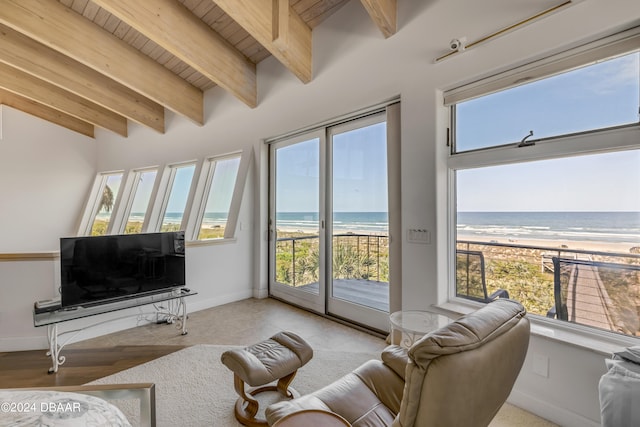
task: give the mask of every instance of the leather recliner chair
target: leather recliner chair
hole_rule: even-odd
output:
[[[530,327],[526,312],[520,303],[505,299],[499,299],[421,338],[409,350],[393,345],[382,351],[381,360],[370,360],[337,381],[308,395],[270,405],[265,411],[270,426],[289,413],[307,409],[318,409],[337,413],[355,427],[391,426],[395,427],[460,426],[487,426],[507,399],[523,364],[528,348]]]

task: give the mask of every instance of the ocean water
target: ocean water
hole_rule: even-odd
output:
[[[335,212],[333,216],[333,227],[334,231],[354,231],[369,232],[378,234],[388,232],[388,212]],[[318,229],[319,219],[319,214],[316,212],[279,212],[276,216],[276,227],[280,229],[295,230],[308,230]]]
[[[206,213],[203,219],[203,226],[207,227],[220,226],[224,226],[227,221],[228,213]],[[183,214],[180,212],[166,212],[163,222],[168,223],[179,224],[181,223]],[[144,222],[144,212],[132,212],[129,217],[128,221],[133,222]],[[109,218],[111,213],[106,213],[102,212],[97,215],[97,219],[105,220]]]
[[[640,244],[640,212],[458,212],[457,221],[457,231],[458,239],[463,241],[465,237],[487,236],[504,237],[515,239],[538,239],[603,242],[630,242]]]
[[[376,233],[386,233],[388,230],[388,216],[387,212],[338,212],[334,214],[334,220],[333,224],[334,230],[341,231],[360,231]],[[318,228],[319,216],[317,212],[282,212],[277,214],[277,227],[281,229],[294,230],[312,230]],[[225,225],[227,221],[227,213],[206,213],[203,222],[203,227],[212,227]],[[169,212],[165,214],[164,222],[179,224],[182,220],[182,213],[176,212]],[[129,218],[129,221],[137,221],[142,222],[144,219],[144,213],[132,213]],[[97,217],[105,219],[109,217],[101,213]]]
[[[458,212],[457,221],[457,234],[459,241],[471,237],[522,239],[536,239],[603,242],[629,242],[640,245],[640,212]],[[388,212],[335,212],[333,220],[334,230],[340,232],[354,231],[369,232],[379,234],[388,232]],[[318,228],[318,212],[279,212],[276,219],[276,228],[291,230],[312,230]],[[227,213],[206,213],[202,226],[213,227],[226,224]],[[165,214],[165,222],[179,223],[182,219],[182,213],[170,213]],[[143,220],[143,213],[132,213],[130,221]]]

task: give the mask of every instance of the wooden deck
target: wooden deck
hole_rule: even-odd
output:
[[[338,279],[333,281],[333,297],[387,312],[389,311],[389,284],[385,282],[371,281],[359,279]],[[299,289],[306,290],[314,293],[318,293],[319,285],[318,281],[310,284],[296,287]]]
[[[572,266],[567,289],[567,297],[566,301],[568,317],[569,321],[608,330],[616,330],[611,314],[609,313],[609,309],[612,305],[607,292],[600,277],[596,266],[590,265],[577,264]]]

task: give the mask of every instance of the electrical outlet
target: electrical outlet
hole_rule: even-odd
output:
[[[430,232],[426,229],[411,228],[407,230],[407,242],[414,243],[426,244],[430,244]]]
[[[545,378],[549,378],[549,358],[546,356],[538,354],[534,354],[532,361],[533,372],[536,374]]]

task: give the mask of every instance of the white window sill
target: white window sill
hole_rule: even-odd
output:
[[[640,339],[610,332],[551,319],[538,315],[530,315],[531,329],[531,335],[560,342],[587,350],[606,356],[630,346],[636,346],[640,344]],[[480,308],[483,304],[453,300],[441,304],[433,305],[433,309],[452,316],[464,315]]]
[[[192,247],[209,246],[225,244],[236,243],[238,238],[222,238],[218,239],[214,239],[196,240],[184,242],[186,247]]]

